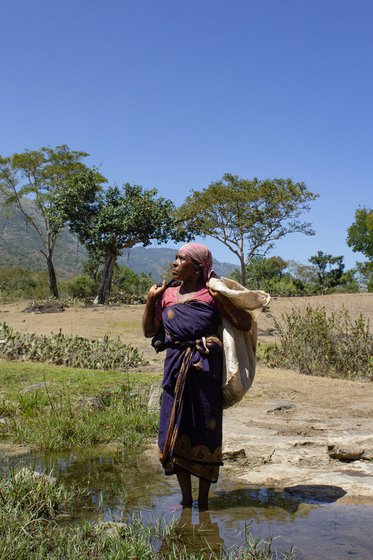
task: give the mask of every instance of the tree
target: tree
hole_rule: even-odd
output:
[[[373,210],[365,208],[361,208],[355,211],[355,222],[347,229],[347,244],[351,247],[354,252],[362,252],[371,262],[373,259]]]
[[[373,292],[373,260],[369,260],[362,263],[358,262],[357,261],[356,266],[357,274],[359,279],[359,283],[367,288],[368,292]]]
[[[287,270],[288,266],[287,262],[279,256],[273,256],[268,258],[261,256],[253,256],[249,264],[246,269],[246,285],[252,289],[260,289],[268,292],[274,296],[291,296],[299,293],[299,289],[291,275]],[[232,273],[231,277],[240,282],[240,275],[238,269]]]
[[[373,292],[373,210],[365,208],[361,208],[355,211],[355,222],[347,229],[347,244],[351,247],[354,252],[360,252],[364,254],[368,260],[362,263],[356,262],[357,273],[360,278],[360,283],[366,286],[369,292]]]
[[[143,295],[147,293],[149,289],[155,282],[151,275],[143,272],[139,274],[127,266],[116,266],[114,270],[113,279],[113,286],[119,291],[129,295]]]
[[[48,270],[50,294],[54,297],[58,298],[58,291],[56,275],[53,259],[53,255],[56,243],[61,232],[66,223],[69,212],[82,213],[88,200],[93,200],[100,185],[105,179],[96,171],[89,169],[81,160],[89,155],[84,152],[70,150],[65,144],[54,148],[43,147],[39,150],[16,153],[9,157],[0,157],[0,190],[5,196],[5,204],[15,206],[21,213],[28,224],[35,229],[41,240],[41,252],[45,258]],[[89,171],[94,179],[77,185],[74,189],[67,189],[67,180],[83,171]]]
[[[317,198],[317,195],[309,191],[303,183],[295,183],[290,179],[260,180],[256,178],[250,180],[226,173],[220,181],[211,183],[207,188],[200,191],[192,191],[178,211],[179,218],[184,220],[188,231],[204,236],[210,236],[219,240],[239,259],[242,285],[246,284],[246,267],[254,256],[260,253],[264,255],[274,246],[274,242],[291,233],[297,232],[309,235],[315,234],[310,224],[299,220],[300,214],[310,208],[309,203]]]
[[[104,264],[104,258],[99,254],[94,254],[92,253],[87,255],[87,257],[83,264],[83,269],[84,273],[88,275],[92,279],[95,281],[98,281],[101,270]]]
[[[269,280],[278,280],[284,276],[284,271],[287,267],[287,262],[279,256],[274,256],[267,258],[260,256],[254,256],[246,270],[246,280],[251,289],[263,289],[263,283]]]
[[[178,229],[175,217],[175,208],[172,202],[162,197],[158,197],[156,189],[143,190],[143,187],[126,183],[122,189],[116,186],[108,188],[84,214],[76,215],[69,220],[70,229],[77,234],[79,239],[86,247],[89,255],[104,260],[101,283],[95,303],[104,303],[111,289],[114,267],[118,257],[125,248],[130,248],[138,244],[145,246],[149,245],[153,240],[159,243],[172,239],[179,241],[186,238],[185,232]],[[84,176],[73,178],[72,182],[79,180],[84,181]]]
[[[344,271],[343,256],[337,256],[333,257],[331,254],[327,254],[319,250],[316,255],[310,257],[308,261],[316,266],[318,282],[319,287],[323,293],[329,288],[332,288],[340,284]],[[336,265],[334,269],[332,265]]]
[[[300,293],[313,293],[318,282],[317,268],[313,265],[309,265],[297,262],[293,260],[289,260],[287,264],[287,269],[298,289]]]

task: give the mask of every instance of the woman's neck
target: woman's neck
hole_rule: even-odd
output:
[[[183,294],[190,293],[198,291],[204,287],[205,287],[205,283],[204,282],[199,280],[195,281],[189,281],[191,280],[187,281],[183,281],[183,282],[179,289],[179,292]]]

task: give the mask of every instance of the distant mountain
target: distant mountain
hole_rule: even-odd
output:
[[[45,259],[40,251],[42,246],[38,235],[32,226],[26,223],[20,211],[2,207],[0,199],[0,268],[7,268],[20,267],[32,270],[46,270]],[[169,264],[174,261],[176,249],[168,248],[136,247],[126,251],[118,260],[118,264],[130,267],[137,273],[150,273],[156,282],[160,281]],[[56,245],[54,262],[59,280],[71,277],[82,272],[82,266],[87,252],[78,242],[76,237],[67,230],[64,229]],[[214,270],[220,276],[228,276],[238,266],[230,263],[224,263],[214,260]],[[26,203],[32,205],[31,200]]]
[[[154,279],[158,282],[163,278],[169,264],[173,262],[175,258],[176,249],[168,248],[140,247],[136,247],[125,251],[124,255],[119,258],[118,264],[125,265],[131,268],[137,273],[142,272],[151,274]],[[221,262],[213,259],[213,268],[218,276],[229,276],[235,268],[239,266],[231,263]]]
[[[44,257],[40,251],[42,244],[40,238],[32,225],[28,224],[18,210],[2,207],[0,202],[0,267],[5,268],[20,267],[32,270],[45,270],[46,266],[46,262]],[[82,264],[86,254],[85,250],[77,241],[76,237],[67,230],[64,230],[56,244],[54,260],[58,276],[63,278],[67,278],[76,275],[82,271]],[[27,204],[32,205],[31,201]]]

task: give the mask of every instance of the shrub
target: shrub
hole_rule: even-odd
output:
[[[119,339],[109,339],[107,335],[100,339],[92,340],[77,336],[67,336],[60,332],[49,336],[26,333],[18,333],[5,323],[0,323],[0,356],[9,359],[19,359],[40,362],[45,362],[74,367],[92,369],[125,369],[144,364],[142,356],[137,349],[129,345],[121,343]]]
[[[273,296],[277,297],[292,296],[296,296],[300,294],[299,288],[291,279],[285,278],[264,280],[262,284],[259,289],[269,292]]]
[[[32,271],[21,268],[0,268],[0,300],[5,302],[10,301],[14,301],[18,299],[33,298],[43,298],[49,293],[47,273],[38,271]]]
[[[88,276],[84,275],[80,275],[71,280],[66,286],[69,294],[71,297],[86,300],[84,299],[92,298],[96,293],[97,287],[97,283],[93,279]]]
[[[148,274],[143,273],[138,274],[128,267],[126,266],[117,266],[114,270],[112,290],[110,296],[110,301],[120,301],[124,303],[144,303],[146,300],[146,296],[151,285],[155,283],[154,279]]]
[[[273,345],[267,348],[263,358],[266,364],[272,367],[288,367],[309,375],[329,375],[348,378],[364,378],[368,380],[373,380],[373,365],[372,361],[373,347],[373,338],[369,331],[369,324],[361,314],[355,321],[351,319],[346,309],[327,315],[325,308],[313,308],[308,306],[304,311],[294,310],[290,313],[282,315],[280,322],[275,319],[275,326],[278,331],[280,339],[280,345]]]

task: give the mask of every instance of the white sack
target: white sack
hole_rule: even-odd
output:
[[[257,335],[257,324],[256,320],[261,311],[270,302],[270,295],[263,291],[257,290],[253,291],[249,290],[233,280],[222,277],[220,278],[212,278],[208,281],[211,289],[220,293],[230,299],[233,305],[240,309],[244,309],[250,312],[252,319],[252,325],[249,331],[242,331],[235,328],[228,319],[222,316],[222,338],[224,354],[222,387],[223,393],[223,407],[227,408],[239,402],[250,387],[255,376]]]

